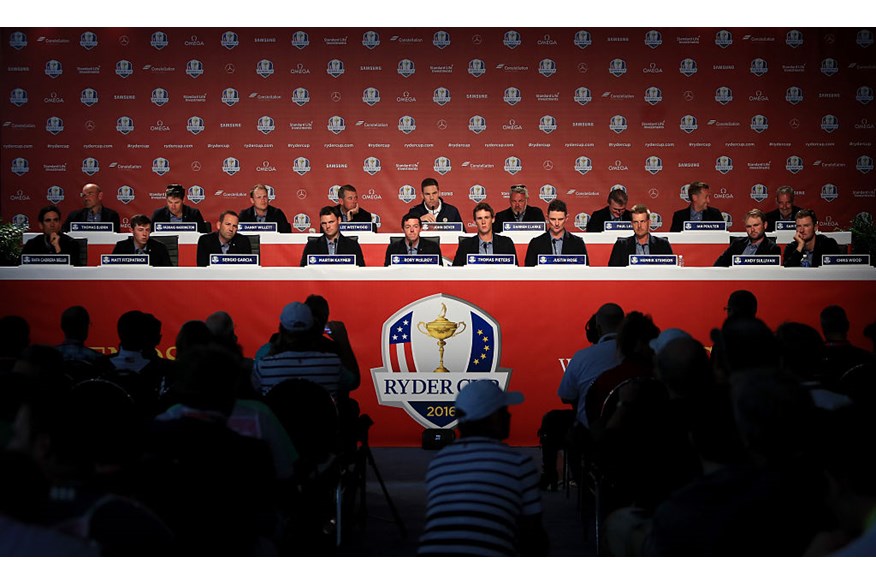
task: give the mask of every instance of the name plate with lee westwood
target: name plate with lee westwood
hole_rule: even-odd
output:
[[[185,232],[197,232],[198,224],[194,222],[156,222],[154,225],[154,231],[158,233]]]
[[[139,266],[149,266],[149,256],[146,254],[101,254],[100,266],[119,266],[121,265],[128,266],[134,265]]]
[[[678,256],[673,254],[649,255],[641,255],[631,254],[629,257],[629,266],[678,266]]]
[[[314,265],[318,265],[322,266],[329,265],[356,266],[356,256],[352,254],[339,254],[335,255],[321,254],[313,254],[308,256],[307,263],[308,266]]]
[[[70,232],[114,232],[113,225],[111,222],[72,222],[70,226]]]
[[[782,266],[781,256],[777,255],[733,255],[731,259],[731,267],[744,266]]]
[[[507,232],[518,231],[539,231],[541,232],[545,231],[545,222],[537,221],[523,222],[512,221],[510,222],[503,222],[503,230]]]
[[[851,266],[849,265],[869,267],[870,265],[870,254],[826,254],[822,256],[822,266],[832,267],[835,266]]]
[[[210,266],[238,266],[242,265],[247,266],[258,266],[259,264],[258,260],[259,256],[256,254],[210,254]]]
[[[727,221],[685,221],[683,225],[683,231],[727,231]]]
[[[587,265],[587,256],[582,254],[566,255],[560,255],[538,254],[538,265]]]
[[[71,265],[70,254],[22,254],[20,257],[20,265]]]
[[[401,265],[439,265],[441,264],[439,256],[435,254],[392,254],[391,257],[390,262],[392,266]]]
[[[463,225],[461,222],[422,222],[422,230],[425,231],[436,232],[440,231],[453,232],[464,232]]]
[[[339,230],[344,233],[353,232],[372,232],[376,231],[373,223],[369,222],[342,222],[339,226]]]
[[[472,254],[467,254],[466,258],[467,265],[515,265],[515,256],[511,254],[496,254],[492,255]]]
[[[240,222],[238,228],[238,232],[265,233],[273,233],[278,231],[277,222]]]

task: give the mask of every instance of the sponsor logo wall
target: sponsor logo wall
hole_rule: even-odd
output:
[[[543,206],[555,197],[566,201],[574,218],[601,208],[612,185],[626,187],[632,203],[643,202],[664,218],[685,204],[685,184],[700,179],[712,185],[712,205],[738,219],[753,206],[771,210],[776,188],[787,183],[798,191],[797,205],[816,209],[824,229],[847,226],[858,211],[876,212],[873,184],[876,50],[871,29],[671,29],[186,29],[20,29],[2,31],[2,199],[1,216],[35,223],[38,208],[52,202],[66,214],[81,205],[77,195],[83,184],[96,181],[104,190],[104,202],[127,218],[160,207],[166,183],[182,183],[207,219],[214,221],[222,210],[248,207],[248,192],[255,183],[266,183],[298,230],[317,223],[316,210],[332,201],[333,186],[350,183],[357,187],[362,207],[380,216],[384,231],[392,230],[417,199],[422,178],[438,177],[443,197],[469,217],[475,198],[505,209],[510,184],[527,184],[532,204]]]

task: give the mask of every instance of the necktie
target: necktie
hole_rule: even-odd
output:
[[[559,255],[558,245],[557,245],[559,240],[554,239],[552,242],[554,250],[555,255]]]
[[[488,242],[482,242],[483,254],[488,254]]]

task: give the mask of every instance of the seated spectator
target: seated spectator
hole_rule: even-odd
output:
[[[820,323],[825,342],[824,365],[824,384],[829,389],[834,389],[838,386],[840,378],[853,367],[873,361],[872,353],[851,344],[848,340],[848,335],[850,324],[844,309],[837,305],[831,305],[824,308],[820,315]]]

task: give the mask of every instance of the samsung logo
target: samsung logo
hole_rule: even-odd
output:
[[[349,166],[345,163],[326,163],[324,168],[331,169],[345,169]]]
[[[824,92],[820,92],[818,95],[819,98],[840,98],[840,93]]]
[[[243,127],[241,123],[220,123],[219,126],[221,128],[239,128]]]
[[[713,65],[713,70],[720,71],[724,71],[735,70],[735,65],[730,64],[728,65]]]
[[[364,66],[360,66],[359,70],[362,71],[382,71],[382,66],[376,65],[366,65]]]
[[[272,37],[257,37],[253,39],[254,44],[255,43],[277,43],[276,38]]]
[[[11,67],[7,67],[7,72],[29,72],[30,68],[26,66],[9,66]]]
[[[572,127],[593,127],[595,123],[591,122],[572,122]]]
[[[486,99],[488,98],[488,94],[483,93],[485,94],[466,94],[466,99]]]
[[[629,42],[629,37],[622,37],[618,36],[616,37],[607,37],[606,41],[609,42]]]
[[[132,94],[117,94],[115,95],[114,96],[114,100],[132,100],[136,99],[136,95]]]
[[[679,162],[677,166],[679,167],[677,168],[699,168],[700,164],[697,162]]]

